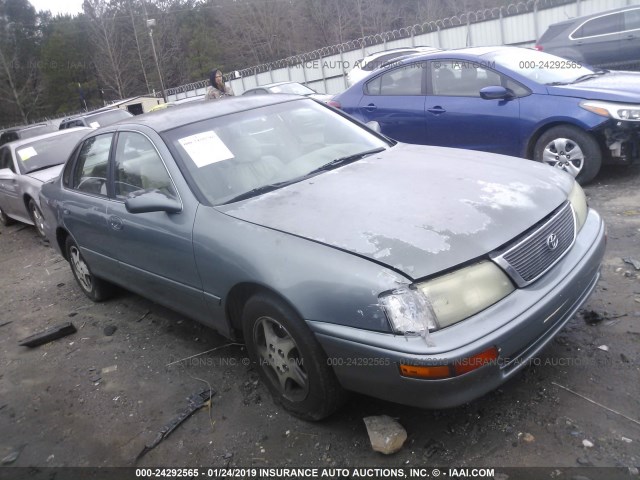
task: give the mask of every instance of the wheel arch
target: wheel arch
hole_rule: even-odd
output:
[[[299,318],[304,319],[299,311],[286,297],[275,290],[265,285],[253,282],[242,282],[233,286],[227,295],[224,302],[225,306],[225,314],[234,335],[242,339],[242,315],[244,307],[248,300],[253,296],[259,293],[271,295],[283,302],[297,314]]]
[[[591,129],[585,128],[585,125],[565,120],[556,120],[538,127],[530,137],[525,148],[524,157],[530,160],[534,159],[535,146],[540,137],[550,129],[561,126],[567,126],[581,129],[583,131],[587,134],[592,136],[597,142],[602,150],[602,143],[600,139]]]
[[[67,238],[71,236],[69,232],[63,228],[58,227],[55,234],[56,236],[56,241],[60,251],[64,259],[68,261],[69,259],[66,250],[65,246],[66,244]]]

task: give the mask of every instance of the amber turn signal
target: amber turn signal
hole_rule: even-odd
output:
[[[492,347],[475,355],[458,360],[452,365],[443,365],[425,366],[405,364],[400,364],[400,372],[402,376],[410,378],[427,379],[441,379],[459,376],[496,361],[499,356],[499,352],[496,347]]]

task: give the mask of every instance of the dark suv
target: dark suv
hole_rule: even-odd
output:
[[[133,116],[131,113],[125,110],[117,109],[111,109],[109,110],[99,111],[67,118],[61,121],[59,128],[59,130],[76,127],[88,127],[95,128],[112,124],[116,122]]]
[[[623,8],[576,18],[551,25],[538,41],[536,49],[578,62],[594,66],[612,68],[621,68],[640,67],[640,6],[630,6]]]

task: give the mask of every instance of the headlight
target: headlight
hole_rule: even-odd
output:
[[[380,298],[386,313],[395,331],[399,333],[417,333],[426,335],[428,332],[454,324],[487,308],[513,292],[515,288],[505,273],[494,262],[484,261],[416,285],[415,289],[403,288]]]
[[[614,102],[594,101],[590,101],[584,100],[580,102],[580,106],[584,109],[601,116],[613,118],[617,120],[640,122],[640,105],[613,103]]]
[[[588,212],[588,208],[587,204],[586,197],[583,190],[579,184],[576,181],[570,193],[568,198],[572,206],[576,219],[576,235],[585,223]]]

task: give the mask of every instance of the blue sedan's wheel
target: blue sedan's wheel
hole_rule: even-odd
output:
[[[551,128],[540,137],[536,143],[534,153],[535,160],[566,171],[570,174],[581,184],[585,184],[594,179],[600,169],[602,161],[602,152],[597,142],[592,136],[576,127],[566,125]]]
[[[326,356],[313,334],[302,320],[290,307],[271,295],[260,293],[249,299],[243,310],[243,330],[249,356],[257,364],[260,375],[272,394],[275,401],[296,416],[308,420],[320,420],[334,412],[341,404],[345,395],[327,361]]]
[[[105,300],[111,296],[113,288],[111,284],[94,276],[91,271],[88,264],[84,260],[79,248],[70,236],[67,237],[65,246],[68,260],[70,264],[72,272],[78,284],[84,293],[92,300],[96,302]]]
[[[14,223],[14,220],[7,216],[4,211],[0,208],[0,223],[5,226],[8,226]]]

